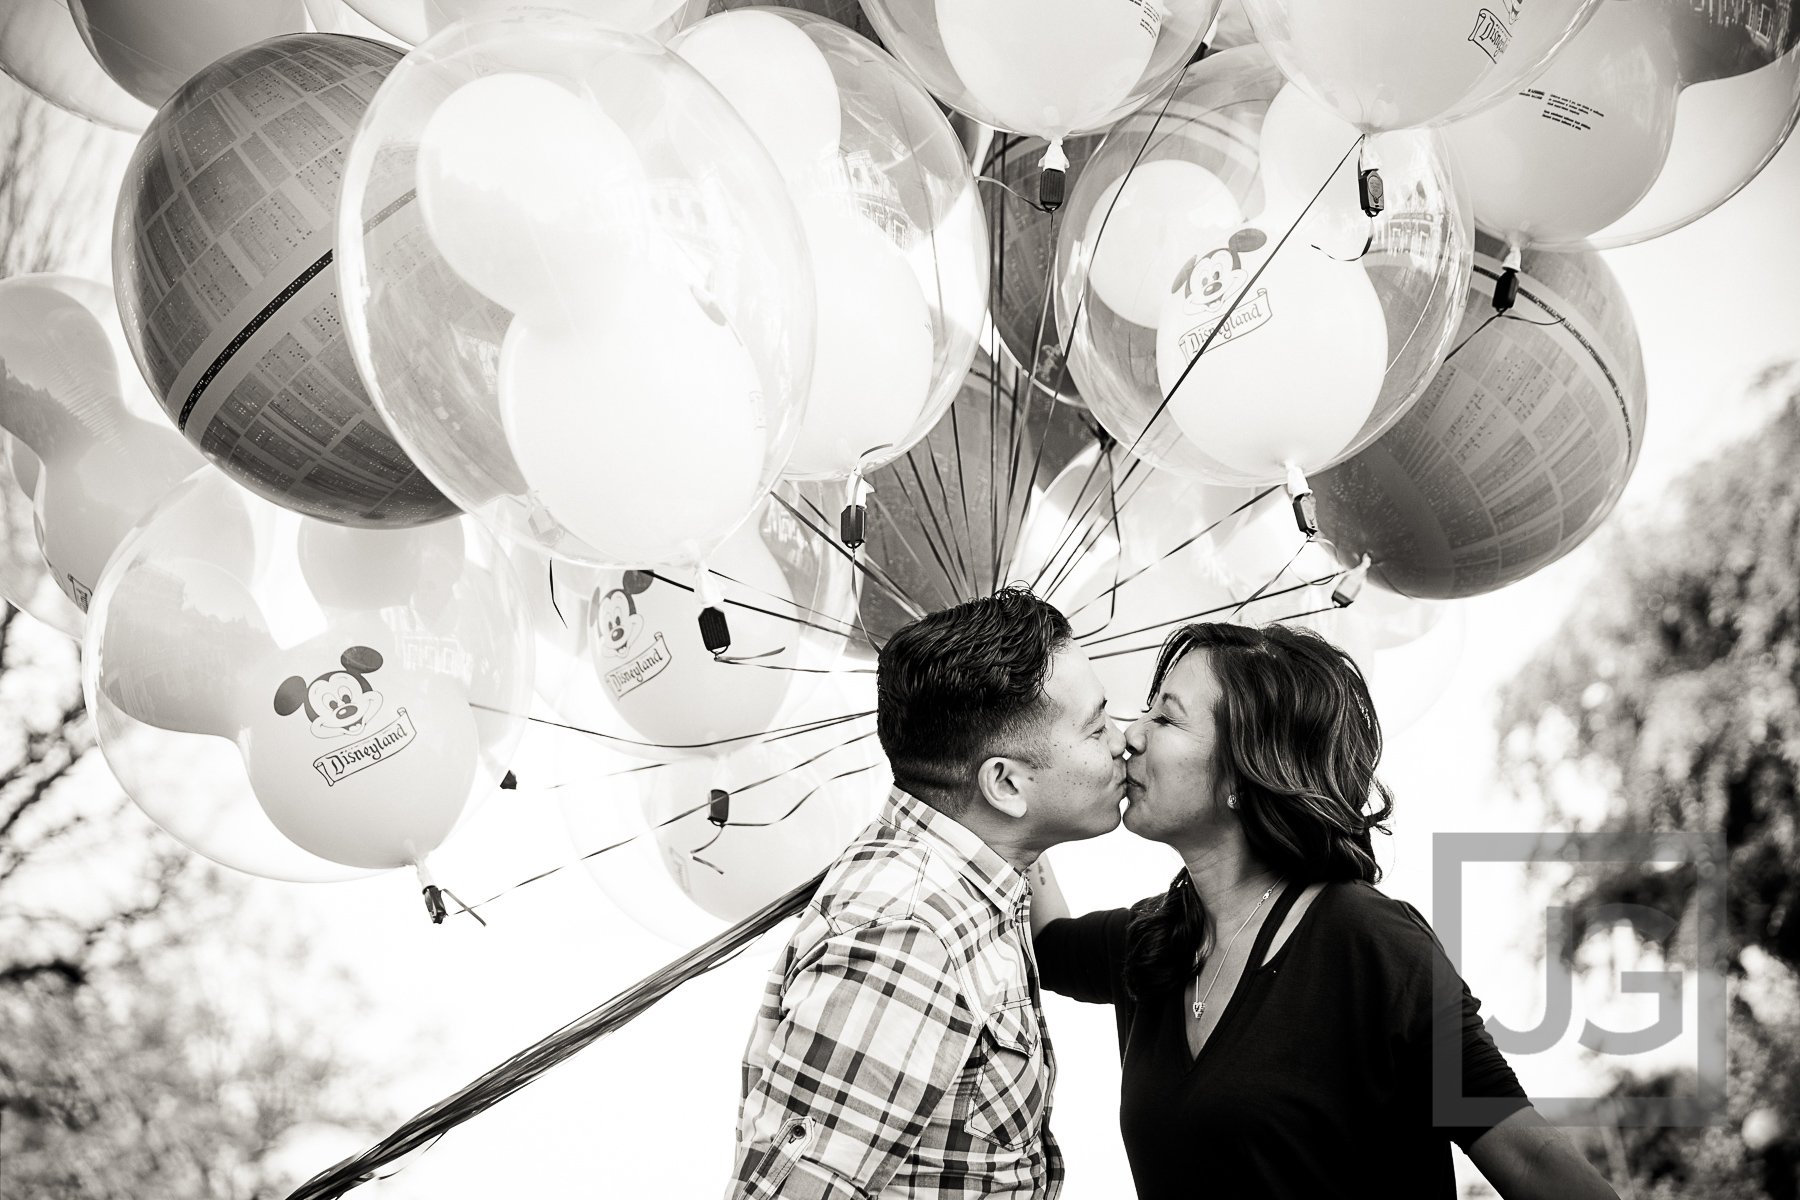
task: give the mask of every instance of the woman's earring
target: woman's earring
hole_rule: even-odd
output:
[[[1234,794],[1229,794],[1227,800],[1227,807],[1234,810],[1237,808],[1237,802]]]

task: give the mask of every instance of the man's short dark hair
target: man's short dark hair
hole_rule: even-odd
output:
[[[878,735],[898,787],[955,816],[971,801],[977,768],[985,758],[1002,753],[1030,759],[1032,735],[1048,704],[1044,689],[1054,654],[1073,639],[1067,617],[1021,584],[920,618],[896,632],[881,649],[878,667]]]

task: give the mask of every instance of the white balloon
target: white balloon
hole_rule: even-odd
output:
[[[933,330],[927,301],[906,257],[879,228],[865,218],[822,203],[806,206],[802,213],[814,263],[818,326],[811,390],[802,428],[785,473],[794,478],[838,477],[854,469],[872,453],[899,445],[919,420],[930,394],[933,364]]]
[[[1260,133],[1259,152],[1263,184],[1271,207],[1302,204],[1309,200],[1340,170],[1348,172],[1353,186],[1357,160],[1349,153],[1359,138],[1359,132],[1290,83],[1283,86],[1269,106]]]
[[[1283,479],[1290,464],[1307,473],[1327,465],[1361,429],[1380,392],[1387,363],[1386,323],[1381,303],[1362,264],[1336,260],[1309,245],[1291,243],[1271,258],[1274,243],[1261,231],[1248,226],[1221,244],[1201,247],[1165,301],[1157,338],[1157,374],[1172,417],[1193,444],[1227,469],[1269,484]]]
[[[575,13],[614,30],[635,33],[647,33],[673,15],[687,0],[535,0],[534,7],[552,8]],[[500,12],[520,6],[516,0],[423,0],[427,29],[433,34],[456,21]]]
[[[671,276],[644,268],[624,276],[609,311],[586,329],[565,332],[514,321],[501,350],[498,393],[507,438],[533,496],[568,530],[621,565],[693,563],[743,519],[758,496],[767,435],[760,384],[754,362],[714,303]]]
[[[626,215],[644,180],[642,166],[628,137],[601,108],[538,76],[506,73],[486,76],[459,87],[436,109],[420,137],[417,190],[428,231],[444,257],[462,277],[496,303],[539,324],[569,323],[611,293],[616,261],[640,226]]]
[[[1012,130],[1056,140],[1095,123],[1119,105],[1143,76],[1160,32],[1164,9],[1149,0],[935,0],[938,26],[949,61],[971,93]]]
[[[1131,322],[1149,328],[1156,328],[1172,281],[1195,245],[1218,241],[1244,221],[1232,192],[1207,168],[1178,158],[1144,163],[1110,186],[1093,208],[1081,247],[1091,247],[1090,283],[1108,307]]]
[[[802,182],[815,171],[835,160],[842,132],[838,90],[828,62],[812,41],[791,22],[767,12],[735,11],[712,16],[673,39],[669,45],[723,94],[762,142],[791,186]]]

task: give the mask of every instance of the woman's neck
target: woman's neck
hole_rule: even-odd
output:
[[[1201,849],[1183,852],[1182,856],[1196,894],[1216,921],[1223,919],[1255,902],[1259,895],[1278,881],[1278,873],[1253,854],[1241,834]]]

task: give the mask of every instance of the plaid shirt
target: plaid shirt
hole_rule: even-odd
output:
[[[896,788],[877,817],[835,862],[772,971],[746,1053],[731,1200],[862,1200],[945,1200],[977,1196],[1054,1199],[1061,1190],[1064,1162],[1048,1126],[1056,1064],[1044,1024],[1030,932],[1027,881],[971,830]]]

